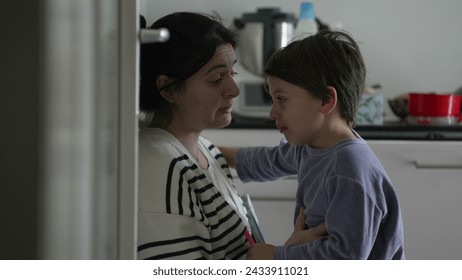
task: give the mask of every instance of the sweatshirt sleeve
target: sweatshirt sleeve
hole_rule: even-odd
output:
[[[266,181],[279,179],[291,175],[297,174],[299,158],[296,146],[286,143],[275,147],[247,147],[238,149],[236,156],[236,170],[239,177],[242,182],[257,181],[261,182]]]
[[[311,243],[283,246],[277,246],[275,253],[275,259],[367,259],[371,251],[381,223],[383,215],[382,211],[378,208],[373,198],[369,196],[362,185],[358,182],[348,178],[337,176],[330,179],[327,190],[330,202],[326,212],[325,221],[328,233],[328,236],[320,238]]]

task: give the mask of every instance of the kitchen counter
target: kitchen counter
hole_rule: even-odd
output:
[[[365,126],[361,125],[354,128],[364,139],[373,140],[435,140],[458,141],[462,141],[462,125],[441,125],[437,126],[419,125],[411,125],[401,124],[397,122],[387,122],[382,125],[369,125]],[[233,116],[233,121],[226,129],[275,129],[275,122],[269,119],[248,118],[239,116]]]
[[[397,123],[385,123],[384,125],[378,126],[358,126],[354,129],[365,139],[372,140],[420,140],[461,141],[462,139],[462,126],[436,126],[414,125],[404,125]]]

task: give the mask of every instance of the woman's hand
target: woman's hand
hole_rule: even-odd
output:
[[[249,250],[247,254],[247,259],[250,260],[270,260],[274,259],[275,246],[270,244],[266,244],[258,243],[252,246]]]
[[[315,240],[328,234],[326,229],[325,222],[315,227],[307,229],[305,222],[304,208],[303,207],[300,209],[300,213],[296,220],[293,233],[285,243],[284,245],[309,243]],[[269,260],[274,259],[274,254],[276,247],[270,244],[254,244],[249,250],[247,255],[247,259],[252,260]]]
[[[284,245],[309,243],[319,238],[327,235],[328,233],[326,228],[325,223],[323,223],[315,227],[307,229],[305,222],[306,217],[304,214],[304,209],[302,206],[300,209],[300,213],[297,217],[293,232],[289,238]]]

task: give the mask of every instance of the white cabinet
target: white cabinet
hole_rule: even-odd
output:
[[[399,196],[404,221],[405,249],[407,259],[462,259],[462,141],[413,141],[372,140],[367,141],[382,163],[394,184]],[[289,178],[281,181],[260,183],[251,183],[243,184],[237,179],[235,183],[241,193],[250,193],[253,198],[257,214],[269,243],[276,244],[282,244],[288,237],[293,230],[294,201],[297,184],[295,178]],[[217,145],[238,146],[273,145],[278,144],[282,136],[277,130],[255,129],[221,129],[205,131],[204,135]]]
[[[386,169],[398,193],[403,215],[405,239],[405,250],[407,259],[462,259],[462,141],[380,141],[367,141]]]

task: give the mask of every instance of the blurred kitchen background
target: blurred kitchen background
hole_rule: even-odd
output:
[[[392,98],[399,94],[411,91],[420,91],[453,92],[462,85],[462,36],[460,30],[462,26],[462,18],[459,12],[462,7],[462,3],[457,0],[434,1],[430,0],[392,0],[388,1],[374,0],[369,1],[359,0],[313,0],[315,15],[325,23],[335,27],[339,26],[351,33],[360,44],[367,65],[367,83],[372,84],[379,83],[382,87],[381,91],[386,98]],[[251,13],[262,7],[278,7],[283,12],[298,16],[301,1],[259,0],[191,0],[187,1],[141,0],[140,11],[147,18],[148,25],[163,15],[175,11],[195,11],[209,13],[215,11],[220,14],[224,22],[231,26],[234,19],[241,17],[243,13]],[[385,107],[385,120],[396,118],[386,105]]]
[[[163,15],[176,11],[191,11],[220,14],[225,24],[231,26],[234,19],[263,7],[277,7],[283,12],[298,16],[301,1],[253,0],[37,0],[33,1],[0,1],[1,52],[0,75],[0,128],[0,182],[1,186],[0,205],[0,259],[130,259],[136,256],[136,192],[138,51],[139,41],[138,15],[143,14],[149,25]],[[382,120],[360,126],[356,129],[368,142],[380,158],[395,184],[403,207],[407,257],[411,259],[462,259],[462,205],[460,201],[462,194],[462,138],[460,125],[432,126],[402,125],[390,109],[386,101],[410,92],[454,93],[462,84],[462,16],[462,1],[456,0],[369,0],[313,0],[315,15],[326,24],[348,30],[359,43],[366,61],[368,85],[381,85],[375,90],[382,98]],[[291,231],[296,177],[269,184],[243,184],[236,180],[236,184],[242,193],[251,193],[263,229],[269,242],[281,244]],[[252,120],[234,124],[228,129],[207,131],[204,135],[220,145],[275,145],[281,137],[270,123]]]

